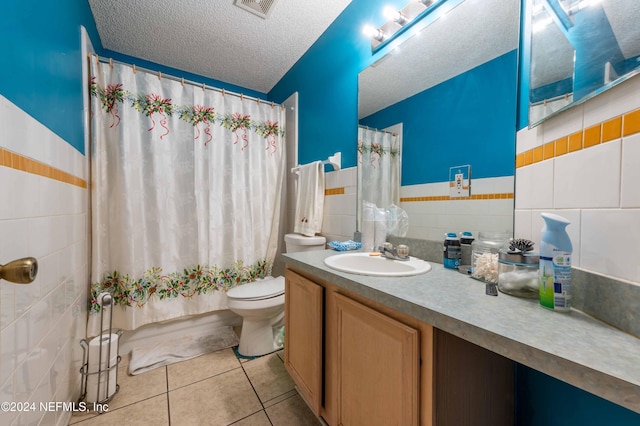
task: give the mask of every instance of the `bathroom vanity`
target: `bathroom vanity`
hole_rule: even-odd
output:
[[[429,273],[410,277],[372,277],[339,272],[325,267],[325,257],[341,254],[328,250],[284,255],[287,264],[285,310],[285,365],[311,409],[330,425],[386,424],[417,425],[461,425],[465,424],[512,425],[514,421],[514,360],[640,413],[640,340],[580,313],[562,314],[545,310],[537,302],[501,294],[497,297],[485,296],[485,284],[434,263]]]
[[[514,408],[513,361],[436,328],[431,325],[293,266],[289,266],[286,271],[285,334],[285,366],[295,381],[299,391],[317,416],[322,416],[329,425],[387,425],[478,424],[477,419],[488,425],[512,425]]]

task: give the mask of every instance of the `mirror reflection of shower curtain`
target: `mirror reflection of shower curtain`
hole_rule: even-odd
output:
[[[401,161],[400,136],[394,133],[358,126],[358,176],[357,229],[361,231],[362,205],[363,201],[373,203],[380,208],[387,208],[392,204],[399,205],[400,193],[400,179]]]
[[[97,295],[103,292],[110,292],[114,298],[113,327],[131,330],[145,324],[226,308],[226,290],[270,273],[277,247],[281,190],[285,167],[284,114],[281,107],[180,82],[142,71],[134,72],[126,65],[101,63],[91,57],[92,132],[91,151],[92,244],[89,336],[99,333]]]

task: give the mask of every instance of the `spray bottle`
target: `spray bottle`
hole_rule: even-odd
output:
[[[545,221],[540,248],[539,281],[539,298],[541,306],[554,310],[564,312],[570,311],[571,303],[571,263],[572,245],[569,237],[565,229],[570,222],[562,216],[549,213],[542,213],[541,215]]]

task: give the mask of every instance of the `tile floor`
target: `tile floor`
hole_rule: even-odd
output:
[[[72,417],[70,423],[78,426],[119,425],[150,425],[154,426],[173,425],[235,425],[240,426],[321,425],[320,421],[315,417],[295,390],[293,381],[285,369],[283,361],[284,355],[281,351],[251,360],[237,358],[232,349],[225,349],[186,361],[155,369],[133,377],[127,374],[128,360],[123,357],[118,373],[119,391],[108,404],[108,412],[101,414],[77,414]]]

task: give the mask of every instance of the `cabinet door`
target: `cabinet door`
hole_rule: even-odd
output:
[[[419,335],[417,330],[337,293],[331,293],[335,300],[337,314],[336,329],[337,348],[336,353],[338,416],[338,424],[347,426],[366,425],[416,425],[418,420],[419,376]]]
[[[311,407],[315,414],[319,416],[322,399],[322,373],[323,293],[323,288],[311,281],[291,271],[287,271],[285,285],[285,344],[284,348],[285,366],[297,386],[299,391]]]

